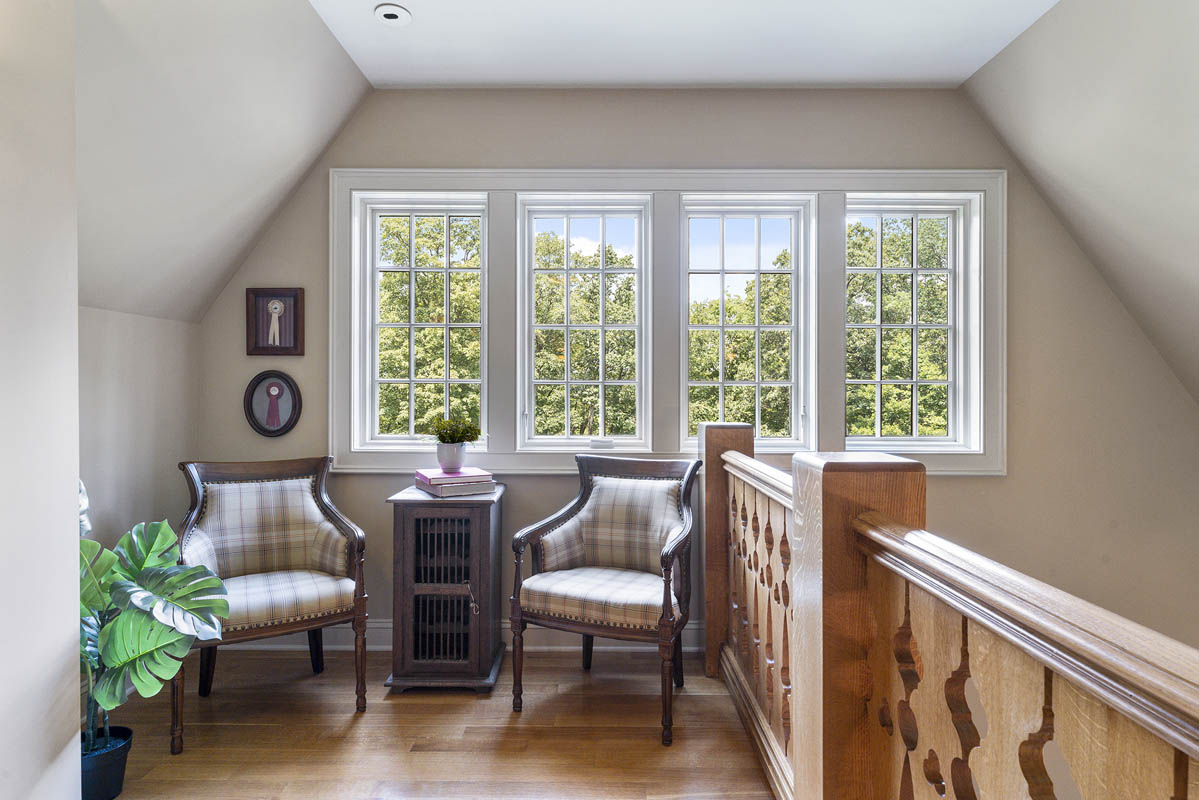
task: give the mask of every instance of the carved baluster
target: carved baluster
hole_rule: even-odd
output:
[[[743,599],[740,618],[741,636],[741,651],[743,656],[748,657],[750,653],[750,613],[751,605],[749,592],[750,583],[747,577],[749,553],[748,538],[748,516],[746,502],[746,496],[753,491],[752,487],[743,483],[741,488],[739,538],[740,553],[738,576],[741,594]]]
[[[977,800],[972,773],[969,764],[970,752],[980,744],[981,738],[966,696],[966,684],[970,677],[969,657],[968,620],[962,616],[961,625],[961,645],[960,664],[945,683],[945,697],[961,747],[961,755],[951,761],[951,780],[957,800]]]
[[[1027,783],[1030,797],[1034,800],[1056,800],[1053,788],[1053,783],[1047,771],[1044,759],[1044,747],[1053,737],[1054,728],[1053,695],[1053,675],[1050,669],[1044,668],[1044,703],[1042,707],[1042,721],[1039,729],[1032,732],[1026,740],[1020,744],[1018,756],[1021,769]]]
[[[894,637],[893,650],[898,670],[904,689],[904,698],[897,703],[898,726],[906,751],[904,758],[900,795],[901,800],[914,800],[913,781],[911,771],[911,755],[918,745],[919,737],[917,721],[911,706],[911,697],[921,681],[923,668],[917,643],[911,627],[910,585],[905,582],[904,591],[904,618]]]
[[[738,480],[730,477],[728,481],[729,517],[727,551],[728,582],[729,592],[728,623],[728,634],[733,651],[738,652],[740,641],[740,628],[738,623],[741,603],[738,576],[740,567],[737,555],[739,536],[739,527],[737,523],[738,511]]]
[[[786,621],[784,612],[784,618],[782,626],[782,642],[781,646],[782,656],[780,671],[780,680],[782,689],[781,710],[781,722],[784,738],[784,749],[789,753],[790,749],[792,726],[792,715],[791,711],[792,695],[792,686],[790,670],[790,646],[789,627]]]

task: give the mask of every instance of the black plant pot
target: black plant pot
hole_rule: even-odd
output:
[[[122,791],[127,759],[131,744],[133,732],[130,728],[119,726],[110,726],[111,738],[107,747],[90,754],[86,753],[82,754],[82,800],[114,800]],[[97,731],[97,741],[103,737],[103,729]]]

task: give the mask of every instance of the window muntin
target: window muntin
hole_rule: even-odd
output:
[[[799,208],[714,207],[700,202],[685,209],[683,238],[687,280],[684,289],[686,333],[684,344],[685,410],[685,438],[695,438],[699,422],[720,420],[753,423],[759,441],[793,444],[803,439],[801,426],[803,357],[801,330],[804,289],[803,218]]]
[[[847,441],[953,442],[959,434],[959,381],[955,352],[959,329],[955,296],[961,216],[956,210],[912,207],[867,208],[850,205],[846,217],[846,328],[845,409]]]
[[[431,434],[434,420],[444,417],[468,418],[483,427],[483,364],[484,342],[483,309],[484,234],[483,208],[386,209],[374,213],[373,282],[373,335],[371,339],[372,438],[383,440],[413,439]]]
[[[524,273],[527,281],[527,371],[524,440],[525,446],[603,446],[640,447],[648,444],[646,391],[645,240],[647,205],[636,206],[582,203],[531,207],[527,211]]]

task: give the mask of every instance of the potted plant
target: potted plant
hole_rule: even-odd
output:
[[[465,461],[465,453],[466,443],[476,441],[481,433],[479,426],[470,421],[454,419],[438,419],[433,424],[434,433],[438,439],[437,456],[439,466],[445,471],[455,471],[461,469]]]
[[[88,688],[82,758],[82,800],[111,800],[121,793],[132,730],[108,724],[108,712],[125,702],[128,683],[143,697],[153,696],[177,674],[195,639],[220,639],[220,619],[228,617],[227,593],[221,580],[207,567],[180,565],[176,535],[166,521],[139,524],[122,536],[113,551],[93,540],[80,538],[80,663]]]

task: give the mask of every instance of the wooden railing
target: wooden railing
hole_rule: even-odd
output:
[[[1199,652],[924,531],[925,477],[921,463],[879,454],[797,453],[791,474],[754,460],[750,425],[714,424],[700,426],[705,475],[706,670],[724,676],[777,797],[822,799],[1091,800],[1199,800]]]

